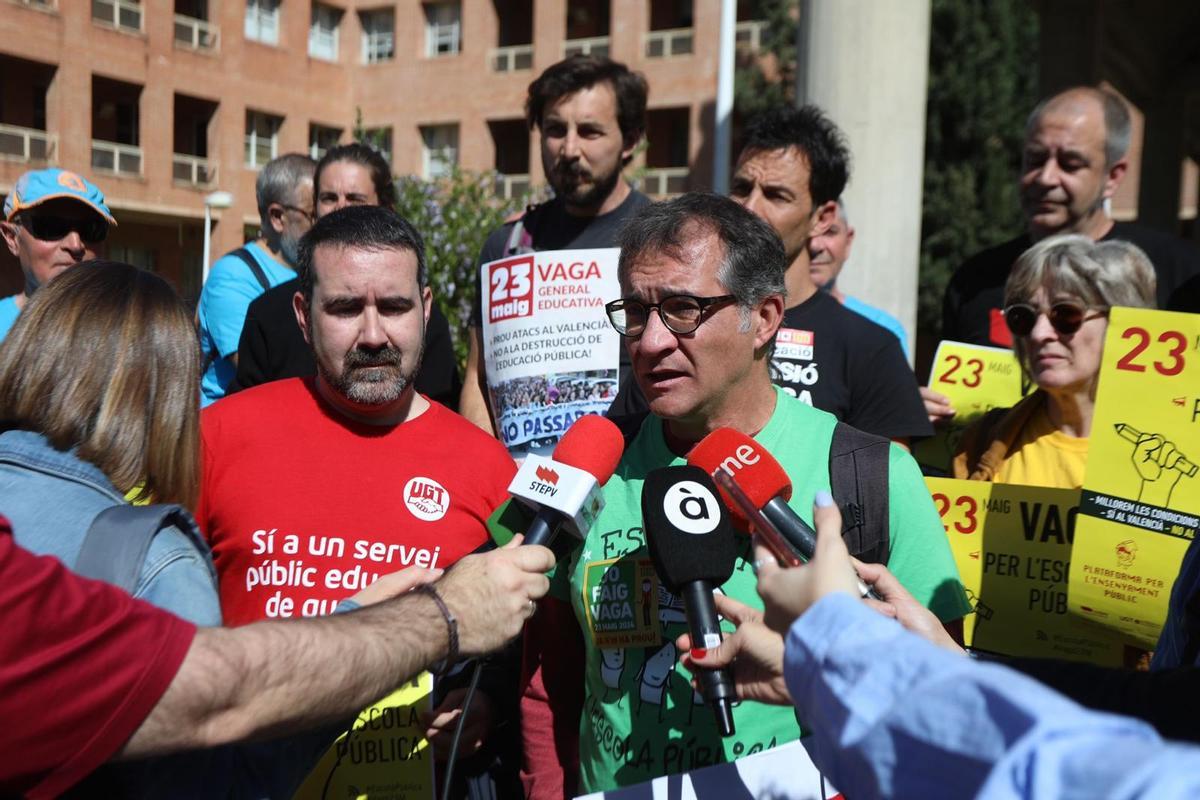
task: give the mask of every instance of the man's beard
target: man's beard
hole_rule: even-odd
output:
[[[599,208],[613,191],[621,177],[621,169],[620,164],[609,173],[598,175],[575,169],[570,165],[566,165],[549,172],[556,195],[569,205],[577,208],[593,210]],[[579,181],[580,176],[591,180],[590,185],[584,186]]]
[[[401,351],[391,346],[373,351],[352,349],[344,356],[341,374],[336,376],[328,374],[318,360],[318,368],[327,384],[340,394],[356,404],[374,406],[386,405],[398,400],[413,383],[420,369],[424,348],[424,336],[411,369],[404,371]],[[363,371],[370,368],[376,368],[367,373]]]
[[[280,237],[280,248],[281,254],[287,264],[294,268],[298,265],[299,255],[300,237],[293,237],[285,234]]]

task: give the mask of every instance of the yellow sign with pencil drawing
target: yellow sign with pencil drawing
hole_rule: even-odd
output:
[[[424,672],[384,699],[360,712],[350,731],[342,734],[324,754],[295,795],[293,800],[431,800],[434,796],[433,753],[425,736],[421,716],[431,710],[433,679],[430,673]]]
[[[923,467],[948,473],[950,463],[963,431],[967,426],[991,409],[1010,407],[1019,401],[1029,390],[1015,354],[1009,349],[973,345],[943,340],[939,345],[931,371],[929,388],[947,397],[957,413],[949,425],[934,436],[917,443],[913,455]]]
[[[1072,612],[1109,628],[1142,645],[1153,648],[1166,615],[1170,591],[1185,551],[1200,527],[1200,319],[1200,315],[1114,307],[1110,315],[1092,425],[1087,472],[1084,481],[1071,574],[1070,605]]]
[[[1015,656],[1053,657],[1115,667],[1125,664],[1126,648],[1119,638],[1068,615],[1067,582],[1079,491],[949,479],[929,478],[925,479],[941,518],[973,610],[964,620],[964,643],[978,650]]]

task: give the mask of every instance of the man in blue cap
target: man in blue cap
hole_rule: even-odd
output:
[[[83,261],[96,258],[110,227],[116,223],[99,188],[76,173],[57,168],[28,171],[19,178],[4,204],[4,219],[0,224],[0,232],[11,253],[19,260],[24,278],[24,288],[20,293],[0,299],[0,341],[5,337],[29,298],[39,287],[69,268]]]

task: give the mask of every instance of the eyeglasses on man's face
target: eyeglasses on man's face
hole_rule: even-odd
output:
[[[1081,304],[1067,301],[1062,301],[1053,304],[1050,308],[1039,308],[1027,303],[1012,304],[1004,309],[1003,314],[1007,327],[1016,336],[1029,336],[1037,322],[1038,316],[1044,313],[1054,330],[1062,335],[1070,335],[1076,333],[1086,321],[1107,315],[1108,309],[1091,309]],[[1096,310],[1094,314],[1087,314],[1091,310]]]
[[[689,334],[695,331],[705,319],[710,308],[719,304],[736,301],[736,297],[730,294],[711,297],[700,297],[684,294],[675,294],[662,298],[659,303],[648,304],[635,299],[624,298],[610,302],[605,307],[610,323],[620,335],[630,338],[640,337],[646,328],[651,310],[656,310],[663,325],[675,334]]]

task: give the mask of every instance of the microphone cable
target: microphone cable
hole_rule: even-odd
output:
[[[464,729],[467,716],[480,679],[483,661],[478,659],[473,668],[467,691],[462,704],[461,713],[452,740],[443,777],[443,789],[441,795],[441,800],[449,800],[452,783],[453,772],[456,761],[462,733]]]

